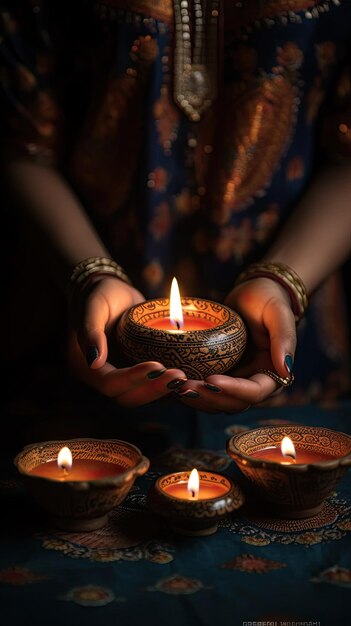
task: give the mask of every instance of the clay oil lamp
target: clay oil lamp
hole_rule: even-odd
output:
[[[332,494],[337,484],[351,464],[351,436],[346,434],[321,427],[294,425],[296,426],[267,426],[240,433],[230,438],[227,443],[227,452],[247,479],[251,495],[256,494],[258,507],[261,500],[266,511],[280,517],[294,519],[311,517],[319,513],[325,500]]]
[[[148,495],[148,505],[151,510],[165,518],[174,532],[185,535],[209,535],[216,532],[219,521],[243,504],[244,498],[241,490],[228,476],[208,471],[199,471],[195,469],[190,472],[177,472],[168,474],[161,477],[155,482]]]
[[[14,458],[14,463],[35,499],[50,515],[52,524],[58,528],[75,531],[88,531],[100,528],[107,522],[107,513],[123,501],[138,476],[142,475],[149,469],[149,460],[143,456],[139,449],[130,443],[120,440],[82,439],[63,441],[52,441],[29,444]]]
[[[182,369],[189,378],[201,380],[212,374],[220,374],[233,368],[244,352],[247,336],[244,324],[239,315],[228,307],[210,300],[187,297],[181,299],[177,281],[173,279],[170,298],[151,300],[134,306],[123,314],[117,326],[117,342],[121,350],[130,362],[140,362],[154,360],[162,362],[166,367]]]

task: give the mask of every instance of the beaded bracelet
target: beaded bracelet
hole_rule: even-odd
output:
[[[111,259],[106,257],[90,257],[78,263],[74,268],[70,277],[68,289],[70,299],[72,299],[77,291],[77,289],[82,290],[88,286],[92,279],[98,276],[113,276],[130,285],[133,284],[121,266]]]
[[[235,285],[238,285],[249,280],[262,277],[269,278],[280,284],[286,289],[289,294],[293,313],[294,313],[296,322],[300,321],[308,305],[307,291],[303,282],[296,272],[286,264],[278,262],[262,262],[249,265],[239,276],[235,282]]]

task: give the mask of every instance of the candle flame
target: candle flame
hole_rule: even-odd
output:
[[[296,454],[295,447],[292,441],[289,437],[285,436],[282,441],[281,444],[281,451],[283,456],[285,457],[289,457],[295,460],[296,460]]]
[[[59,468],[60,469],[61,469],[66,473],[70,471],[72,467],[72,454],[69,448],[65,446],[59,452],[57,459],[57,464]]]
[[[196,499],[198,498],[199,488],[199,475],[197,470],[193,469],[189,477],[188,483],[187,487],[189,495],[191,499]]]
[[[183,315],[180,294],[179,290],[178,283],[175,276],[172,281],[170,296],[170,319],[172,323],[176,326],[178,330],[183,327]]]

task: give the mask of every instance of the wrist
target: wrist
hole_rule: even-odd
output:
[[[296,323],[301,320],[308,305],[307,293],[305,286],[298,274],[290,267],[283,262],[265,262],[255,263],[248,266],[239,276],[235,282],[235,287],[250,280],[261,278],[269,279],[280,285],[281,289],[283,289],[289,298],[291,308],[294,314]]]
[[[74,268],[69,279],[68,288],[68,297],[71,302],[84,292],[89,291],[98,283],[102,280],[108,278],[116,279],[132,288],[132,282],[122,267],[113,260],[107,257],[90,257],[78,263]]]

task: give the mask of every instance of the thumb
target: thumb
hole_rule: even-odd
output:
[[[90,368],[95,369],[102,367],[105,363],[108,355],[107,338],[105,332],[109,317],[109,310],[106,301],[102,298],[92,297],[87,301],[87,305],[83,316],[81,325],[77,333],[78,340],[79,344],[87,363]]]
[[[284,377],[292,375],[295,351],[297,342],[295,317],[290,307],[282,300],[276,299],[267,304],[263,313],[263,320],[270,337],[270,350],[272,363],[276,371],[280,376]]]

